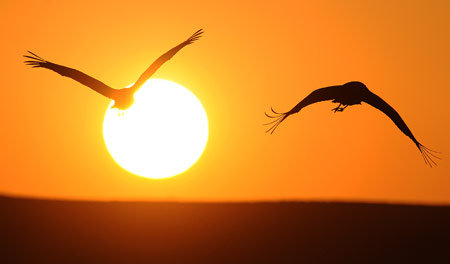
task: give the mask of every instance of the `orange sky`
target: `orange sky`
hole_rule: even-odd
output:
[[[0,134],[1,158],[0,193],[75,199],[222,200],[295,199],[318,200],[362,200],[400,202],[450,203],[450,164],[447,155],[450,151],[450,112],[448,105],[450,94],[450,1],[258,1],[120,1],[14,1],[2,0],[0,4],[0,30],[2,34],[2,105]],[[201,159],[188,171],[171,179],[151,180],[135,176],[123,170],[113,161],[105,147],[102,134],[102,122],[109,100],[74,81],[47,70],[31,69],[23,64],[22,56],[28,49],[53,62],[76,68],[117,88],[129,85],[159,56],[182,41],[200,27],[207,31],[200,41],[183,49],[153,76],[173,81],[190,89],[202,102],[208,114],[210,129],[208,145]],[[272,107],[285,112],[316,88],[343,83],[354,80],[363,81],[370,90],[382,97],[398,111],[419,141],[428,147],[442,152],[438,167],[431,169],[425,165],[416,146],[381,112],[367,105],[349,107],[343,113],[333,114],[329,110],[336,106],[328,102],[312,105],[286,120],[271,137],[261,124],[267,121],[263,113]]]

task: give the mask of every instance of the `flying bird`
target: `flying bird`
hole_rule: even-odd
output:
[[[111,108],[117,108],[120,110],[127,110],[134,102],[134,94],[165,62],[169,60],[180,50],[187,45],[188,45],[199,39],[202,35],[204,31],[201,28],[186,40],[173,48],[155,60],[130,88],[115,89],[88,75],[77,70],[50,62],[44,59],[29,50],[30,55],[23,55],[30,60],[25,61],[26,64],[32,66],[33,68],[38,67],[49,69],[54,71],[63,76],[69,77],[75,80],[101,94],[104,96],[114,100],[114,104]]]
[[[334,113],[339,112],[343,112],[347,107],[365,102],[381,111],[388,116],[403,133],[411,139],[418,148],[422,155],[426,164],[427,164],[431,167],[437,163],[431,157],[441,159],[436,154],[437,152],[427,148],[418,142],[406,124],[394,108],[393,108],[381,98],[372,92],[361,82],[354,81],[346,83],[347,84],[320,88],[314,91],[307,96],[288,112],[282,113],[277,112],[271,108],[272,114],[265,113],[266,116],[274,119],[273,121],[265,124],[266,125],[273,125],[265,133],[269,132],[272,134],[281,123],[289,116],[298,112],[305,107],[311,104],[323,101],[333,100],[332,103],[339,103],[338,107],[331,109]]]

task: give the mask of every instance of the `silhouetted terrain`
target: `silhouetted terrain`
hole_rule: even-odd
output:
[[[341,203],[311,203],[303,202],[263,203],[186,203],[142,202],[80,202],[22,199],[0,197],[0,232],[1,238],[0,263],[450,263],[450,207]]]

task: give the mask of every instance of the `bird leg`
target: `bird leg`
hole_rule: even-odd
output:
[[[342,112],[348,105],[346,105],[343,107],[341,107],[342,104],[340,103],[338,107],[332,109],[331,111],[334,111],[334,113],[338,112]]]
[[[337,111],[341,111],[340,108],[341,110],[340,106],[343,104],[340,103],[338,107],[331,109],[331,111],[334,111],[335,114]]]

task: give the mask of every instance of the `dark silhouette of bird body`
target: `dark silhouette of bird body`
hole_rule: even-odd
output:
[[[201,28],[185,41],[170,50],[161,56],[149,66],[149,67],[130,88],[115,89],[88,75],[75,69],[56,64],[45,60],[32,52],[28,51],[31,55],[25,55],[23,56],[32,60],[25,61],[26,65],[31,65],[33,68],[38,67],[49,69],[54,71],[63,76],[69,77],[75,80],[101,94],[104,96],[114,100],[114,104],[111,108],[117,108],[121,110],[127,110],[134,102],[134,94],[165,62],[169,60],[180,50],[187,45],[192,43],[200,38],[204,31]]]
[[[401,131],[413,141],[420,151],[426,163],[431,166],[436,164],[431,157],[439,158],[434,153],[436,152],[425,147],[418,142],[406,124],[394,108],[393,108],[381,98],[372,92],[361,82],[353,81],[343,85],[331,86],[317,89],[311,93],[297,104],[296,106],[289,111],[284,113],[279,113],[271,109],[274,115],[265,114],[270,118],[276,119],[275,120],[266,124],[266,125],[273,124],[266,132],[270,132],[272,134],[280,124],[282,122],[289,116],[298,112],[305,107],[311,104],[319,102],[332,100],[333,103],[339,103],[338,107],[332,109],[335,113],[344,111],[346,107],[364,102],[376,108],[381,111],[389,117]]]

